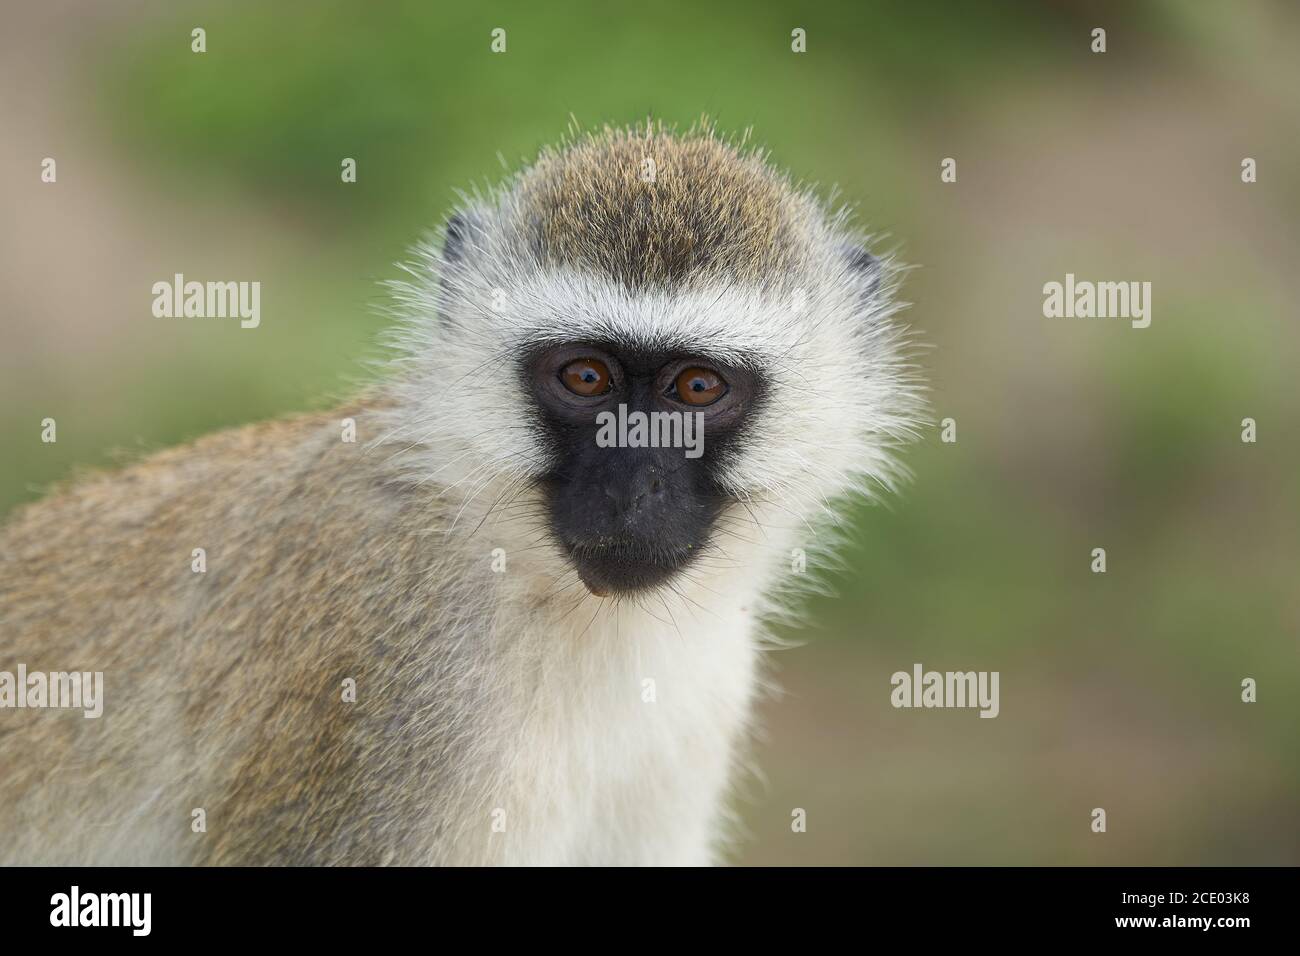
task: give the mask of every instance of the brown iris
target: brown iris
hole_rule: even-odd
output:
[[[680,400],[689,405],[698,406],[707,406],[721,398],[728,390],[728,384],[714,371],[699,367],[689,367],[680,372],[675,380],[676,393]]]
[[[608,367],[598,359],[584,358],[569,362],[560,372],[560,378],[567,389],[575,394],[585,397],[593,397],[609,392],[611,380]]]

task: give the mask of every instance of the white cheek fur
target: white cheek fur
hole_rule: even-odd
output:
[[[441,285],[430,272],[398,289],[406,320],[394,342],[400,350],[399,412],[390,423],[394,436],[411,444],[408,463],[414,475],[450,485],[497,470],[503,477],[542,471],[548,455],[514,358],[526,346],[604,339],[631,340],[651,346],[672,346],[738,362],[756,356],[766,369],[766,404],[749,423],[742,453],[734,457],[726,481],[736,492],[778,494],[799,513],[815,513],[825,501],[845,492],[892,486],[901,474],[893,449],[913,436],[921,421],[922,398],[912,373],[905,331],[893,321],[894,305],[882,297],[863,306],[861,282],[834,259],[833,264],[771,290],[729,287],[635,295],[605,277],[568,270],[531,269],[506,287],[493,284],[493,265],[453,272],[454,281]],[[436,266],[437,252],[426,248],[424,262]],[[440,303],[451,312],[449,320],[435,314]],[[436,462],[419,451],[437,448]]]

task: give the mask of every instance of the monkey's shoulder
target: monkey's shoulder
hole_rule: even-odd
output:
[[[228,599],[243,590],[261,588],[263,601],[275,601],[276,582],[295,572],[307,584],[336,580],[380,539],[400,552],[413,508],[410,497],[386,477],[362,444],[345,441],[341,423],[360,414],[358,409],[344,408],[230,429],[155,454],[119,470],[82,475],[43,499],[19,508],[0,529],[0,617],[6,621],[3,634],[28,633],[79,635],[95,619],[117,609],[132,617],[137,628],[159,627],[172,612],[194,614],[207,602]]]

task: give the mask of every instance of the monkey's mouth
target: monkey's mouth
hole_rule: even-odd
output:
[[[616,448],[614,456],[593,441],[585,467],[574,466],[541,479],[550,514],[550,533],[587,589],[596,596],[629,595],[670,586],[698,556],[710,537],[723,503],[687,467],[666,458],[668,451],[656,452],[661,457],[646,459]]]
[[[692,546],[678,548],[656,547],[631,543],[573,544],[565,542],[571,563],[589,592],[598,597],[632,594],[648,591],[663,586],[680,573],[699,550]]]

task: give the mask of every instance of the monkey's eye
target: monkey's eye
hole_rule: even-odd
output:
[[[585,397],[599,396],[609,391],[611,386],[611,377],[608,367],[598,359],[584,358],[570,362],[561,369],[560,378],[567,389],[575,394]]]
[[[686,404],[699,407],[711,405],[727,393],[729,386],[717,373],[709,369],[700,367],[689,367],[679,373],[674,382],[676,397]]]

